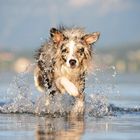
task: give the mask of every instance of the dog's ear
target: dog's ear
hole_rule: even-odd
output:
[[[63,33],[57,29],[55,28],[51,28],[50,31],[50,35],[52,39],[54,42],[55,43],[61,43],[59,42],[63,41],[64,37]]]
[[[99,39],[100,33],[98,32],[93,32],[95,33],[87,34],[81,38],[86,44],[90,45],[94,43]]]

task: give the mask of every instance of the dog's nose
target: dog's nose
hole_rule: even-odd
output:
[[[76,65],[76,60],[74,59],[70,59],[69,62],[72,67]]]

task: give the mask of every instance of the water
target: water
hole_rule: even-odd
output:
[[[63,96],[57,96],[51,106],[47,107],[45,106],[46,100],[45,101],[46,96],[37,92],[33,84],[33,76],[29,73],[21,74],[15,77],[12,73],[5,73],[0,75],[3,80],[4,81],[0,81],[1,86],[0,89],[0,140],[9,140],[7,139],[16,140],[22,140],[26,139],[33,140],[33,139],[40,140],[48,140],[55,139],[62,140],[66,139],[73,140],[77,139],[82,140],[111,140],[115,139],[120,140],[140,140],[140,79],[140,75],[116,75],[115,71],[111,68],[107,69],[109,70],[103,72],[98,69],[91,79],[91,75],[87,80],[86,91],[86,107],[84,117],[79,116],[73,117],[66,114],[73,106],[73,99],[67,95]],[[39,106],[39,111],[36,115],[36,110]]]

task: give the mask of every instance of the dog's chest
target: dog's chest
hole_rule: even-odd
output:
[[[61,77],[65,77],[72,81],[74,80],[74,82],[77,78],[78,80],[79,74],[77,71],[78,70],[75,70],[68,68],[64,66],[60,66],[62,67],[58,67],[56,68],[54,73],[55,77],[56,78]]]

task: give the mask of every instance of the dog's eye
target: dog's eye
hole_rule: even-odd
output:
[[[82,48],[81,47],[80,52],[84,52],[84,48]]]
[[[84,51],[84,48],[80,48],[82,49],[78,49],[80,50],[77,52],[81,53],[79,54],[82,55]]]
[[[67,49],[66,48],[62,50],[62,53],[67,52]]]

